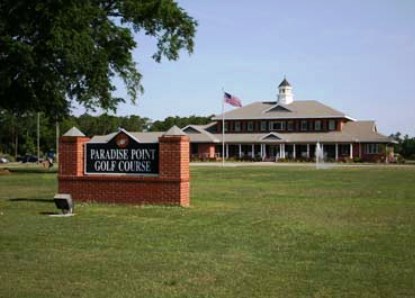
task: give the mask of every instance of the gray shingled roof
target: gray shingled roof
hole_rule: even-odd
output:
[[[184,136],[186,135],[180,128],[175,125],[171,127],[168,131],[163,134],[165,136]]]
[[[207,125],[188,125],[182,129],[189,137],[190,138],[190,142],[201,143],[218,143],[219,139],[213,134],[205,130],[211,126]]]
[[[286,78],[284,78],[284,80],[280,83],[278,87],[291,86],[289,82],[286,80]]]
[[[326,143],[342,143],[367,142],[392,143],[391,139],[377,132],[374,121],[358,121],[354,122],[350,121],[350,122],[345,123],[342,131],[320,132],[307,132],[285,133],[270,132],[262,133],[229,133],[225,134],[225,142],[228,143],[248,144],[257,143],[309,143],[321,142]],[[198,139],[191,139],[192,142],[201,143],[205,143],[209,142],[209,138],[205,138],[200,134]],[[210,134],[221,143],[222,141],[222,134]]]
[[[323,104],[318,101],[310,100],[306,101],[295,101],[287,105],[275,102],[255,102],[242,107],[225,113],[225,120],[239,120],[246,119],[250,120],[259,119],[284,119],[315,118],[350,118],[343,113]],[[213,120],[222,120],[222,114],[213,117]]]
[[[71,129],[66,132],[63,136],[70,137],[85,137],[85,136],[78,128],[74,127],[71,128]]]
[[[158,138],[162,136],[164,132],[129,132],[129,134],[141,143],[156,143],[158,142]],[[114,136],[118,134],[120,132],[116,132],[107,135],[99,136],[95,136],[87,143],[106,143],[111,140]]]

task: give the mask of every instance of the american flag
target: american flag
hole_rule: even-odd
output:
[[[227,103],[233,106],[238,107],[242,107],[242,105],[241,100],[237,97],[230,94],[226,92],[224,92],[224,99],[225,103]]]

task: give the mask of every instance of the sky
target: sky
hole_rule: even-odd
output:
[[[142,81],[145,91],[136,105],[123,104],[118,107],[117,115],[137,115],[159,121],[169,116],[205,116],[221,113],[223,90],[239,97],[244,105],[257,101],[275,101],[279,83],[286,77],[292,86],[295,100],[317,100],[358,120],[375,120],[378,131],[386,135],[397,132],[415,137],[415,0],[292,0],[288,1],[270,0],[178,0],[179,5],[198,21],[194,53],[190,55],[183,51],[179,60],[171,62],[164,59],[159,65],[150,58],[156,50],[155,41],[141,35],[136,35],[137,47],[132,54],[143,77]],[[123,95],[123,87],[119,85],[119,95]]]

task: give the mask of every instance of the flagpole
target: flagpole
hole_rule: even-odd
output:
[[[224,111],[225,107],[224,92],[224,88],[222,88],[222,165],[224,168],[225,162],[225,124]]]

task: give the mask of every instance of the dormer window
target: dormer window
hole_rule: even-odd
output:
[[[336,121],[334,120],[329,120],[328,125],[329,130],[332,130],[330,131],[336,130]]]

